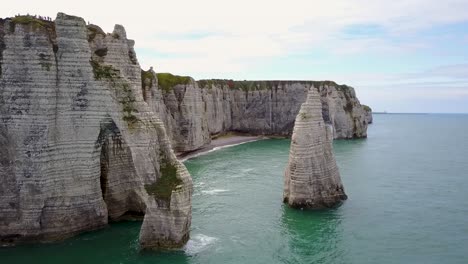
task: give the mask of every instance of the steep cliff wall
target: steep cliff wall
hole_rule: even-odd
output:
[[[369,114],[360,103],[353,88],[345,85],[341,85],[328,81],[319,82],[313,81],[241,81],[219,80],[202,80],[195,83],[192,78],[170,75],[170,81],[166,81],[166,86],[162,88],[156,85],[152,86],[154,96],[145,100],[151,104],[155,105],[161,116],[166,116],[165,123],[170,133],[176,151],[189,151],[197,149],[209,143],[211,135],[232,131],[260,135],[271,135],[290,136],[292,132],[294,121],[301,105],[306,99],[308,90],[313,86],[318,89],[322,103],[322,112],[324,121],[332,125],[334,138],[341,139],[361,138],[367,136],[367,126],[369,119]],[[156,83],[157,78],[151,77],[155,80],[147,82]],[[186,128],[190,128],[194,133],[187,132]],[[165,74],[164,78],[169,79]]]
[[[144,102],[141,84],[141,71],[133,49],[134,41],[128,40],[122,26],[117,25],[112,34],[106,34],[96,26],[86,26],[83,19],[59,13],[55,22],[41,20],[33,17],[17,17],[0,21],[1,72],[0,89],[0,245],[34,241],[46,241],[62,239],[84,231],[100,228],[108,223],[108,219],[117,220],[123,217],[145,217],[139,240],[144,248],[181,246],[187,241],[191,218],[191,202],[192,182],[186,168],[176,159],[163,123]]]
[[[332,148],[332,135],[331,126],[325,123],[322,114],[322,103],[316,90],[313,88],[308,92],[307,99],[302,105],[295,121],[292,137],[288,164],[285,171],[284,192],[283,198],[285,203],[292,207],[297,208],[320,209],[332,207],[341,204],[342,201],[347,199],[340,177],[339,171],[334,156]]]

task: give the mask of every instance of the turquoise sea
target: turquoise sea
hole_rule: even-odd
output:
[[[184,250],[173,252],[140,252],[138,246],[139,222],[124,222],[112,224],[104,230],[87,233],[60,243],[43,245],[32,245],[0,249],[0,263],[212,263],[424,263],[468,263],[468,115],[399,115],[374,115],[374,123],[369,127],[367,139],[334,141],[334,150],[349,199],[339,208],[327,211],[303,211],[290,209],[282,204],[283,173],[288,158],[289,140],[264,140],[223,149],[184,162],[194,179],[193,214],[191,239]]]

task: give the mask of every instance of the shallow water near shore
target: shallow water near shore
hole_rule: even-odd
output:
[[[60,243],[41,245],[32,245],[0,249],[0,263],[228,263],[468,263],[468,115],[374,115],[374,124],[369,127],[367,139],[334,141],[334,147],[348,199],[341,207],[332,210],[311,212],[290,209],[282,204],[283,173],[288,158],[289,140],[261,140],[215,151],[185,162],[194,179],[193,216],[191,239],[184,250],[172,252],[140,252],[138,246],[139,222],[126,222],[111,224],[107,229],[87,233]]]

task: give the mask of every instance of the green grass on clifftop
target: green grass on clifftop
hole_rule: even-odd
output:
[[[326,81],[312,81],[312,82],[316,88],[326,85],[328,86],[332,86],[336,87],[337,90],[344,92],[349,92],[351,88],[350,86],[346,85],[341,85],[336,83],[336,82],[328,80],[324,80]]]
[[[175,75],[168,73],[157,73],[158,83],[160,88],[166,92],[168,92],[175,86],[181,84],[189,84],[191,80],[191,78],[187,76],[181,76]]]
[[[48,21],[44,20],[31,16],[17,16],[11,19],[10,29],[13,33],[16,24],[29,25],[31,25],[34,30],[41,27],[47,29],[52,28],[54,27],[54,23],[52,21]]]
[[[228,79],[205,79],[197,81],[199,88],[212,88],[212,86],[227,86],[231,89],[236,89],[246,91],[258,90],[273,89],[279,86],[290,85],[298,83],[308,85],[314,85],[314,87],[318,88],[325,85],[332,86],[336,87],[337,90],[344,92],[349,92],[351,87],[346,85],[340,85],[333,81],[315,81],[293,80],[262,80],[252,81],[246,80],[240,81],[236,81]]]

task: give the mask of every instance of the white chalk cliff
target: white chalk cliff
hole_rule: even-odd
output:
[[[134,42],[127,39],[124,27],[116,25],[113,34],[106,34],[97,26],[86,26],[84,19],[59,13],[54,22],[28,17],[17,17],[0,21],[1,64],[0,101],[0,244],[5,245],[23,242],[59,240],[83,232],[103,227],[111,220],[131,217],[144,218],[140,239],[143,248],[164,247],[181,247],[188,239],[190,230],[192,181],[184,165],[176,159],[163,123],[143,100],[141,85],[141,71],[133,49]]]
[[[191,77],[177,76],[166,74],[158,74],[159,79],[165,80],[165,85],[155,85],[157,79],[154,74],[144,74],[145,83],[152,84],[152,88],[148,86],[145,99],[161,117],[164,122],[176,152],[187,152],[201,148],[209,144],[212,136],[232,131],[256,135],[290,136],[294,125],[294,121],[301,105],[306,99],[308,89],[314,85],[319,88],[322,105],[322,114],[325,122],[332,126],[333,138],[338,139],[366,138],[368,121],[371,120],[371,113],[366,111],[357,98],[353,88],[345,85],[339,85],[330,81],[250,81],[208,80],[194,81]]]

